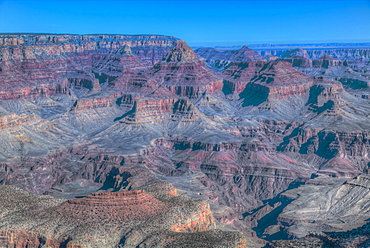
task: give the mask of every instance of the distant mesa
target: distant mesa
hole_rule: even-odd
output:
[[[328,68],[334,66],[342,66],[346,64],[342,61],[338,59],[334,59],[332,56],[328,55],[324,55],[318,59],[313,61],[313,66],[316,67]]]
[[[282,58],[291,57],[299,57],[303,58],[310,59],[310,57],[307,52],[307,50],[299,48],[300,49],[289,50],[285,52],[282,56]]]
[[[207,66],[213,70],[218,72],[222,72],[229,66],[234,62],[247,62],[251,61],[253,62],[265,60],[261,56],[247,46],[243,46],[241,49],[233,51],[218,51],[217,49],[209,48],[200,48],[195,51],[198,56],[205,62]]]

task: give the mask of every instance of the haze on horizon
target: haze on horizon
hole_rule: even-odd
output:
[[[173,36],[187,41],[189,45],[196,46],[234,45],[268,43],[309,43],[332,42],[370,42],[370,1],[362,0],[331,0],[325,1],[321,0],[299,1],[288,0],[282,1],[251,1],[169,1],[124,1],[116,0],[94,1],[62,1],[58,0],[48,1],[0,0],[0,33],[63,33],[86,34],[157,34]]]

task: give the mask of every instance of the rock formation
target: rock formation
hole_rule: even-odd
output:
[[[345,64],[340,60],[339,59],[335,59],[331,56],[329,55],[325,55],[319,58],[320,59],[313,60],[313,65],[314,67],[318,67],[329,68],[329,66],[341,66]]]
[[[270,62],[267,64],[259,71],[257,76],[253,78],[250,83],[248,83],[244,89],[239,95],[242,100],[243,98],[243,106],[258,106],[259,111],[271,110],[281,112],[280,108],[286,108],[286,105],[279,99],[288,99],[294,97],[305,97],[308,93],[313,81],[310,77],[293,68],[289,62],[283,61],[278,61],[274,62]],[[292,106],[296,105],[295,108],[301,108],[304,100],[300,100],[290,104]],[[292,112],[298,110],[290,110]]]
[[[247,84],[252,81],[253,78],[258,75],[258,73],[267,62],[260,61],[258,62],[235,62],[228,67],[223,73],[224,77],[224,84],[223,91],[226,95],[231,94],[240,94],[244,89]]]
[[[293,49],[295,50],[290,50],[285,52],[282,56],[282,59],[291,63],[293,67],[312,67],[312,61],[309,56],[306,50],[302,49]],[[320,66],[319,62],[318,64],[317,62],[317,66]]]
[[[0,185],[0,246],[13,247],[258,247],[264,246],[277,247],[307,245],[316,246],[353,244],[367,244],[367,220],[370,216],[366,203],[370,156],[369,126],[370,107],[369,72],[365,51],[331,50],[324,53],[301,49],[289,50],[270,50],[263,55],[266,60],[247,47],[234,51],[222,52],[210,49],[198,49],[196,53],[181,40],[164,36],[87,35],[9,35],[0,35]]]
[[[195,50],[195,52],[199,57],[203,59],[207,66],[213,70],[219,72],[223,72],[227,68],[234,62],[254,62],[259,61],[264,59],[254,51],[246,46],[243,46],[241,49],[233,51],[218,51],[217,49],[209,48],[200,48]]]
[[[201,96],[205,93],[216,93],[222,89],[222,79],[214,72],[206,67],[203,62],[199,60],[191,48],[183,41],[179,41],[177,45],[158,63],[154,66],[151,73],[154,79],[158,81],[162,85],[167,87],[172,92],[180,96],[186,96],[190,98],[196,98]]]

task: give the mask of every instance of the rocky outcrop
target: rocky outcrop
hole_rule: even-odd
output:
[[[99,80],[95,78],[88,77],[82,78],[84,77],[77,77],[73,78],[68,78],[69,85],[71,85],[68,87],[75,89],[87,89],[93,91],[99,90],[101,89],[100,87]]]
[[[243,100],[243,106],[253,105],[256,106],[268,100],[288,98],[292,96],[298,96],[307,94],[311,85],[312,85],[313,81],[309,76],[294,69],[290,63],[285,61],[277,61],[275,62],[270,62],[263,67],[258,73],[258,75],[251,81],[239,95]]]
[[[197,98],[203,95],[205,92],[210,93],[216,93],[222,90],[222,79],[216,73],[205,67],[203,62],[198,59],[196,55],[190,47],[188,47],[184,41],[179,41],[176,47],[175,47],[164,57],[162,61],[156,64],[151,71],[153,78],[159,82],[161,86],[165,86],[173,93],[180,96],[186,96],[190,98]]]
[[[338,81],[324,79],[323,77],[315,78],[315,85],[312,86],[310,90],[310,96],[306,105],[310,106],[313,111],[322,112],[325,110],[334,112],[339,110],[340,107],[346,105],[346,101],[340,96],[345,93],[344,89],[341,83],[337,82]]]
[[[367,71],[362,71],[360,72],[355,69],[350,68],[345,61],[333,60],[314,60],[319,63],[317,63],[316,67],[307,68],[299,67],[296,68],[310,76],[317,77],[323,77],[327,79],[337,80],[342,83],[346,91],[357,97],[367,99],[369,94],[368,89],[368,84],[369,80],[367,77]],[[339,65],[332,66],[333,63]],[[324,66],[324,61],[326,61]]]
[[[291,50],[287,51],[281,56],[284,61],[287,61],[291,63],[293,67],[312,67],[312,61],[306,50],[302,49],[293,49],[295,50]]]
[[[121,97],[121,94],[117,93],[111,93],[110,95],[104,96],[99,95],[98,97],[91,96],[88,98],[82,98],[78,100],[73,104],[72,111],[76,112],[91,109],[103,108],[108,107],[112,107],[116,105],[117,99]],[[130,100],[121,100],[121,103],[124,102],[130,103]]]
[[[143,98],[137,100],[134,104],[133,108],[119,119],[127,123],[135,123],[137,124],[161,122],[166,118],[177,119],[188,122],[194,121],[198,118],[200,114],[198,109],[186,98],[179,98],[172,95],[172,93],[165,88],[157,90],[151,94]]]
[[[327,163],[321,166],[320,173],[324,173],[333,176],[353,177],[359,174],[364,170],[365,164],[350,160],[347,158],[354,156],[360,156],[368,160],[368,155],[369,147],[367,139],[368,139],[368,134],[363,132],[344,132],[321,130],[303,129],[297,129],[298,134],[297,136],[295,136],[289,140],[289,144],[285,145],[284,143],[278,148],[288,151],[298,152],[302,154],[315,154],[323,158],[327,159]],[[299,134],[302,138],[297,138]]]
[[[247,84],[253,79],[267,62],[260,61],[260,62],[236,62],[232,64],[223,72],[224,80],[223,92],[226,94],[238,94],[242,92]]]
[[[205,203],[200,206],[200,212],[195,214],[191,214],[191,215],[185,217],[185,221],[182,221],[176,224],[171,227],[171,230],[175,232],[197,232],[208,231],[211,227],[212,229],[216,228],[215,221],[211,211],[208,203]]]
[[[289,50],[281,55],[282,60],[292,63],[292,66],[310,76],[319,77],[323,77],[340,81],[345,86],[346,90],[355,96],[362,98],[367,99],[369,95],[367,91],[359,93],[360,89],[364,89],[368,87],[369,77],[365,66],[357,61],[351,60],[344,60],[344,61],[326,54],[318,58],[311,59],[307,51],[302,49],[297,49],[293,50]]]
[[[356,162],[356,158],[353,162],[350,158],[361,157],[368,159],[368,152],[367,131],[364,131],[361,126],[361,120],[352,119],[352,113],[358,108],[351,105],[348,101],[351,97],[343,88],[341,83],[335,81],[322,78],[316,78],[315,83],[310,89],[309,97],[306,105],[309,112],[319,115],[308,123],[297,127],[290,135],[285,137],[283,142],[278,146],[278,150],[283,151],[297,152],[301,154],[315,154],[328,160],[327,164],[321,167],[320,172],[332,175],[351,177],[357,175],[363,171],[365,164]],[[336,120],[336,126],[328,125],[325,120]]]
[[[113,89],[111,90],[120,91],[126,93],[135,92],[136,94],[140,94],[150,93],[154,91],[158,86],[158,82],[152,79],[148,76],[140,73],[135,73],[131,71],[125,71],[122,75],[111,82],[110,81],[109,86]]]
[[[338,66],[349,65],[338,59],[334,59],[332,56],[328,55],[324,55],[318,59],[312,61],[312,63],[313,67],[330,68],[328,67],[334,66]]]
[[[293,50],[287,51],[282,55],[282,59],[291,63],[293,67],[300,67],[305,68],[314,67],[323,68],[327,68],[335,66],[348,66],[348,62],[343,61],[339,59],[336,59],[329,55],[324,55],[319,58],[315,59],[311,59],[307,51],[302,49],[297,49]]]
[[[283,58],[287,58],[295,56],[307,59],[310,59],[310,55],[309,57],[307,50],[299,48],[298,49],[288,50],[280,56]]]

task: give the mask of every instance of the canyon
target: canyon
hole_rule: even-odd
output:
[[[7,247],[224,247],[331,247],[358,247],[368,244],[369,195],[370,135],[370,75],[369,50],[360,48],[322,49],[253,50],[245,46],[235,51],[219,51],[213,48],[192,49],[185,41],[170,36],[150,35],[108,35],[0,34],[0,219],[0,247]]]

